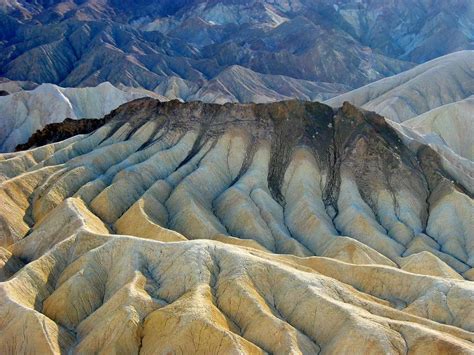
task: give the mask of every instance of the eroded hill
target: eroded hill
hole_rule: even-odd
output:
[[[0,343],[2,353],[117,352],[133,353],[204,352],[231,353],[472,353],[474,337],[472,199],[460,179],[450,174],[437,153],[428,147],[408,148],[384,118],[346,103],[336,111],[324,104],[294,101],[255,105],[164,102],[141,98],[114,110],[96,131],[25,151],[0,155],[0,300]]]

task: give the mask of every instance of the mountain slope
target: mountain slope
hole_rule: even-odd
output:
[[[35,351],[48,352],[159,352],[274,353],[356,352],[399,353],[446,352],[468,354],[474,351],[473,282],[474,248],[471,224],[472,198],[444,168],[439,155],[426,146],[414,151],[408,148],[382,116],[357,109],[348,103],[336,110],[319,103],[292,101],[257,105],[162,102],[148,98],[133,101],[114,110],[95,132],[30,150],[0,155],[0,267],[5,279],[0,284],[1,352]],[[22,330],[28,325],[27,338]]]
[[[390,119],[390,124],[404,136],[407,144],[428,144],[434,149],[460,174],[465,176],[465,184],[474,187],[472,138],[474,134],[472,98],[474,91],[474,51],[462,51],[445,56],[420,65],[406,72],[381,80],[331,99],[326,102],[335,107],[347,101],[383,115]]]
[[[443,105],[462,100],[474,94],[474,51],[460,51],[431,61],[420,65],[412,69],[392,77],[384,79],[328,100],[327,104],[337,107],[348,101],[363,108],[374,111],[397,122],[402,122]]]
[[[206,83],[193,95],[188,98],[190,100],[198,100],[206,102],[217,103],[236,102],[247,103],[251,102],[258,103],[287,100],[293,98],[311,101],[320,101],[340,94],[349,90],[350,88],[343,85],[327,83],[318,83],[309,81],[293,79],[294,78],[279,75],[259,74],[240,66],[233,66],[226,69],[213,79]]]
[[[333,83],[354,88],[403,71],[428,60],[458,50],[473,49],[474,23],[474,6],[470,0],[411,0],[383,2],[344,0],[335,3],[331,0],[308,1],[304,0],[280,1],[255,0],[185,1],[53,1],[4,1],[0,9],[0,75],[13,80],[25,80],[41,83],[49,82],[64,86],[94,86],[105,81],[118,85],[141,87],[151,90],[174,76],[199,87],[233,66],[243,67],[259,75],[279,75],[319,83]]]
[[[124,91],[117,89],[109,83],[103,83],[96,87],[88,88],[63,88],[50,84],[43,84],[31,91],[21,91],[5,96],[0,97],[0,151],[12,151],[18,144],[25,143],[36,130],[41,129],[48,123],[61,122],[66,118],[78,119],[83,118],[100,118],[122,104],[131,100],[145,96],[154,95],[153,93],[147,93],[134,90]]]
[[[472,140],[474,136],[474,121],[473,117],[474,109],[474,94],[467,98],[459,101],[441,106],[404,122],[404,126],[412,129],[426,136],[428,141],[430,137],[435,140],[441,137],[441,141],[435,143],[448,145],[456,153],[474,162],[474,150]]]

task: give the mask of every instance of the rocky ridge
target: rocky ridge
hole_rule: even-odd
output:
[[[192,82],[173,76],[160,83],[153,92],[143,89],[124,86],[113,87],[109,82],[94,88],[62,88],[48,84],[31,91],[25,91],[21,88],[32,88],[33,83],[10,81],[1,82],[0,87],[14,94],[8,98],[0,99],[0,108],[6,132],[13,130],[3,147],[3,151],[11,151],[16,145],[25,143],[32,133],[49,123],[60,122],[67,117],[78,118],[101,117],[120,104],[138,97],[153,97],[161,100],[174,99],[217,103],[236,102],[253,102],[260,103],[287,100],[293,98],[311,101],[330,99],[325,102],[337,108],[345,101],[379,113],[390,119],[396,129],[414,139],[430,145],[450,160],[464,158],[472,161],[471,143],[469,137],[474,134],[474,127],[470,118],[474,82],[473,51],[463,51],[442,57],[395,76],[378,81],[362,88],[337,95],[350,89],[346,86],[326,83],[316,84],[310,81],[298,80],[283,76],[258,74],[239,66],[232,66],[215,78],[199,86]]]
[[[472,189],[474,185],[474,170],[472,140],[474,133],[474,122],[472,118],[474,87],[474,51],[461,51],[431,61],[420,65],[410,70],[392,77],[381,80],[326,101],[327,104],[337,107],[346,101],[369,110],[373,110],[385,116],[390,124],[396,129],[403,138],[406,144],[417,150],[420,145],[428,145],[433,149],[455,170],[465,177],[464,184]],[[454,176],[459,174],[453,171]]]
[[[335,110],[321,103],[291,101],[267,104],[211,104],[139,99],[117,108],[96,131],[25,151],[0,155],[0,294],[0,342],[3,353],[38,351],[45,353],[76,352],[154,352],[279,353],[473,353],[474,285],[474,238],[472,234],[472,196],[462,181],[448,171],[440,155],[427,146],[410,147],[383,117],[346,104]],[[28,338],[21,330],[28,327]]]
[[[107,122],[107,117],[99,119],[81,119],[75,120],[68,118],[59,123],[52,123],[48,124],[42,129],[37,131],[30,137],[26,143],[17,145],[14,151],[19,151],[37,147],[67,139],[76,135],[91,133],[103,125]]]

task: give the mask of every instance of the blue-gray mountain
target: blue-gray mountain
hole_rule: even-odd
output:
[[[21,1],[5,0],[0,3],[0,76],[39,83],[49,82],[65,86],[93,86],[105,81],[148,89],[186,99],[213,80],[220,96],[228,86],[240,85],[260,88],[262,83],[284,97],[312,98],[299,95],[307,88],[320,88],[326,98],[408,69],[419,63],[457,50],[474,48],[474,4],[468,0],[405,0],[401,1],[259,0],[131,1],[104,0],[74,1]],[[247,92],[239,101],[256,101]],[[286,78],[293,83],[289,87],[279,88]],[[222,77],[228,80],[224,88],[219,87]]]

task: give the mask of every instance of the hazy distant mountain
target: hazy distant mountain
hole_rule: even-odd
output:
[[[5,0],[0,3],[0,75],[15,80],[26,80],[40,83],[49,82],[65,86],[94,86],[103,81],[149,89],[169,89],[168,82],[182,83],[194,93],[217,77],[235,66],[246,68],[246,77],[256,77],[258,87],[261,75],[274,75],[291,77],[296,88],[283,94],[277,89],[277,96],[297,96],[302,87],[308,87],[309,80],[316,89],[323,83],[334,83],[354,88],[400,72],[432,58],[457,50],[473,48],[474,28],[474,4],[468,0],[440,0],[368,1],[299,0],[145,1],[92,0],[86,1],[21,1]],[[266,76],[265,87],[274,92],[280,79]],[[312,92],[324,96],[327,88],[322,87],[320,92]],[[293,80],[304,80],[300,84]],[[240,85],[236,82],[227,86]]]
[[[0,91],[1,91],[6,95],[20,91],[25,90],[31,90],[37,87],[39,85],[35,83],[27,81],[15,81],[0,77]]]
[[[218,103],[231,102],[253,102],[258,103],[287,100],[293,98],[310,101],[321,101],[349,90],[348,86],[337,84],[300,80],[281,75],[261,74],[240,66],[231,66],[223,71],[213,79],[205,83],[195,94],[192,95],[187,99]]]
[[[61,122],[66,118],[78,119],[83,118],[100,118],[123,103],[145,96],[154,96],[163,100],[159,95],[140,91],[136,89],[127,89],[121,90],[108,83],[103,83],[96,87],[84,88],[62,88],[52,84],[43,84],[31,91],[21,91],[5,96],[0,96],[0,152],[13,150],[18,144],[25,143],[34,132],[50,123]]]

